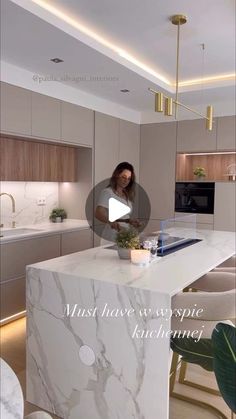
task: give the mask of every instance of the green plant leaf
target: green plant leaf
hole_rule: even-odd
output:
[[[191,363],[196,364],[209,371],[213,371],[213,354],[212,343],[211,339],[201,339],[196,342],[192,337],[188,337],[172,337],[170,342],[171,344],[171,349],[175,352],[182,356],[182,360]]]
[[[130,249],[136,249],[140,247],[139,237],[138,234],[137,230],[132,227],[128,228],[124,228],[119,231],[116,236],[116,243],[118,246],[118,247]]]
[[[236,414],[236,328],[232,326],[222,323],[218,323],[215,330],[213,331],[212,338],[213,350],[214,358],[213,365],[216,378],[219,389],[225,401],[231,410]]]

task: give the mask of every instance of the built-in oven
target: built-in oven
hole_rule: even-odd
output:
[[[209,214],[214,214],[214,205],[215,183],[213,182],[177,182],[175,192],[175,211],[178,212],[196,213]]]

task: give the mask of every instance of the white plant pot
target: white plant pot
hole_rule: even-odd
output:
[[[198,176],[196,177],[197,181],[204,181],[205,180],[205,176]]]
[[[63,220],[61,217],[55,217],[57,218],[53,218],[52,221],[52,222],[56,223],[60,223],[64,221]]]
[[[119,259],[127,259],[125,260],[131,259],[131,249],[129,249],[118,247],[117,249],[119,257],[121,258]]]

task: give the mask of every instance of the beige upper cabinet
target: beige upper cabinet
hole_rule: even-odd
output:
[[[31,91],[5,83],[1,82],[1,131],[8,133],[23,135],[31,135]]]
[[[94,128],[94,113],[92,110],[66,102],[62,101],[61,104],[61,140],[71,142],[78,144],[88,146],[93,146]]]
[[[205,119],[198,119],[194,120],[178,121],[177,138],[177,152],[193,152],[212,151],[216,151],[216,119],[214,119],[213,127],[213,131],[208,131],[205,126]]]
[[[120,120],[120,130],[119,153],[119,162],[126,161],[130,162],[134,167],[135,173],[138,182],[139,178],[139,163],[140,141],[140,125],[124,120]]]
[[[112,173],[119,161],[119,119],[114,117],[110,116],[97,112],[95,112],[95,184],[107,178],[110,178]]]
[[[169,123],[146,124],[141,126],[140,168],[140,183],[146,192],[150,200],[151,206],[151,220],[163,219],[174,216],[175,176],[176,142],[176,123],[171,122]]]
[[[235,115],[231,116],[227,116],[218,118],[217,131],[217,150],[220,150],[225,151],[230,150],[235,151],[236,147],[236,132],[235,119],[236,119]]]
[[[61,136],[61,105],[60,101],[54,98],[33,92],[32,93],[32,137],[40,137],[46,139],[51,139],[60,140]]]

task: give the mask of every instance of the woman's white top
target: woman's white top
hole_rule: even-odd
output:
[[[105,208],[109,209],[109,198],[113,198],[128,206],[130,206],[129,207],[131,211],[130,213],[122,217],[119,218],[122,219],[129,219],[133,208],[132,203],[131,201],[119,196],[113,191],[111,187],[107,187],[101,191],[97,204],[97,206],[101,206]],[[117,231],[111,228],[109,224],[106,224],[104,228],[102,236],[103,236],[105,240],[115,241],[116,237]],[[125,223],[120,222],[121,227],[127,228],[127,224]]]

